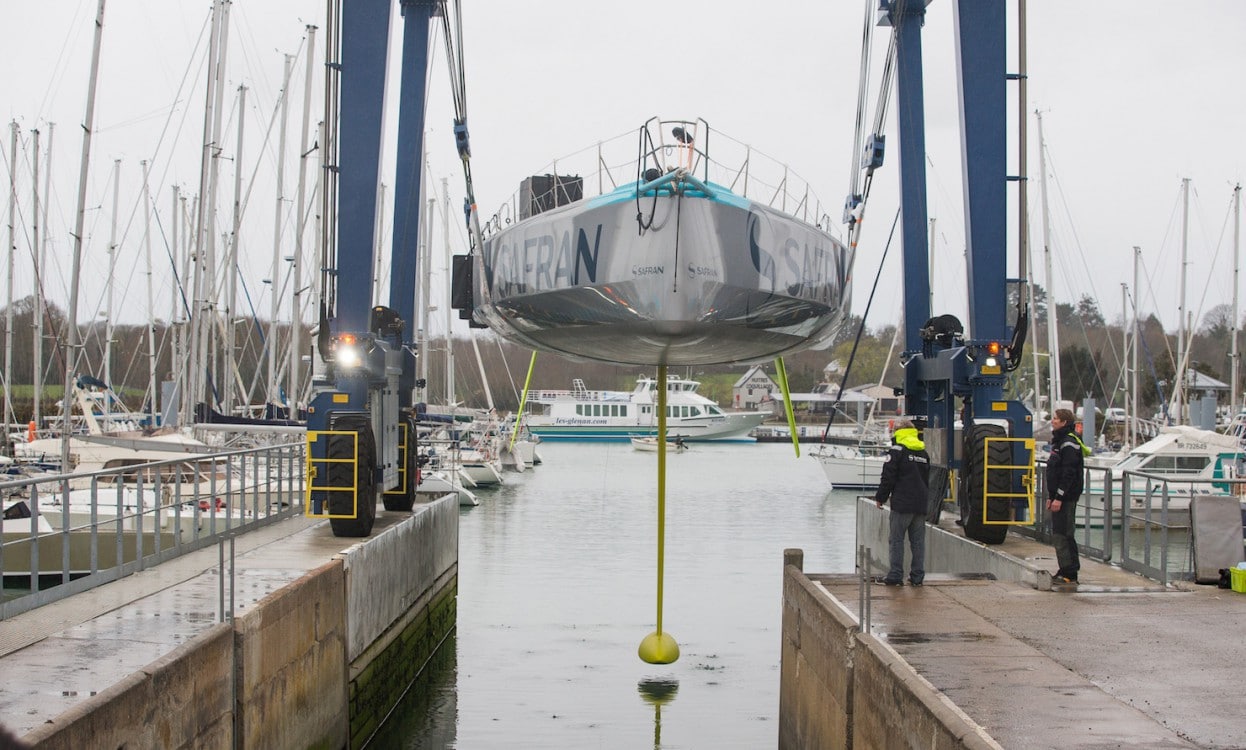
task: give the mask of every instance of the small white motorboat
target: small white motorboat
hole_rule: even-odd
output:
[[[629,439],[634,450],[645,452],[658,452],[660,443],[656,437],[648,436],[634,436]],[[672,440],[668,440],[666,444],[668,453],[682,453],[688,450],[688,446],[682,439],[678,437]]]

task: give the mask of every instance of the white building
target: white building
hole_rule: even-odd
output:
[[[754,365],[747,370],[741,378],[736,381],[732,387],[732,407],[745,410],[756,410],[764,404],[770,407],[770,402],[780,398],[778,385],[764,370],[760,365]]]

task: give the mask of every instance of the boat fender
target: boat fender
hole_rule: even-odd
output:
[[[27,442],[35,442],[37,435],[37,426],[35,421],[31,420],[28,424]]]

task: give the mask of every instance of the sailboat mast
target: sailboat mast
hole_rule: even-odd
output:
[[[158,413],[159,383],[157,379],[156,358],[155,304],[150,222],[153,208],[150,193],[148,161],[144,160],[139,163],[142,170],[144,214],[144,252],[145,258],[148,319],[147,331],[148,347],[148,410],[149,426],[153,428],[159,426]]]
[[[1130,445],[1137,445],[1140,441],[1138,417],[1139,409],[1140,374],[1139,367],[1139,351],[1141,347],[1141,331],[1137,299],[1140,277],[1140,268],[1141,252],[1140,247],[1134,245],[1133,272],[1133,302],[1132,306],[1133,318],[1133,333],[1134,341],[1132,351],[1132,371],[1130,421]]]
[[[39,172],[39,130],[35,128],[32,132],[32,149],[33,153],[32,166],[33,202],[31,239],[34,258],[34,279],[35,287],[33,357],[33,403],[32,420],[38,425],[42,423],[43,347],[45,311],[44,286],[42,277],[43,259],[40,243],[40,202],[38,182]]]
[[[114,295],[117,242],[116,237],[119,200],[120,169],[121,159],[115,159],[113,177],[113,201],[109,243],[108,248],[108,276],[106,280],[106,311],[103,380],[110,392],[112,388],[111,366],[113,333],[115,329],[114,314]],[[106,392],[104,396],[103,412],[106,420],[110,412],[110,393]]]
[[[420,221],[421,234],[417,262],[420,278],[418,307],[420,310],[418,336],[418,357],[420,377],[427,383],[431,327],[431,301],[429,296],[430,282],[430,266],[432,235],[432,221],[434,201],[430,198],[427,203]],[[453,401],[447,389],[447,405]]]
[[[15,246],[16,240],[15,223],[17,200],[16,159],[18,144],[18,126],[15,120],[11,122],[10,173],[10,189],[7,266],[7,291],[4,376],[5,380],[4,413],[5,422],[4,439],[5,454],[11,454],[10,427],[13,423],[12,386],[13,378],[12,365],[14,312],[13,308],[14,296]]]
[[[373,301],[381,299],[381,291],[380,284],[382,273],[384,254],[382,250],[384,243],[385,211],[387,187],[382,181],[380,188],[378,202],[378,229],[375,240],[374,261],[372,271],[372,278],[373,284],[372,297]]]
[[[1183,178],[1182,185],[1183,208],[1180,277],[1177,364],[1176,370],[1177,376],[1174,391],[1174,397],[1176,405],[1176,419],[1181,423],[1186,423],[1185,404],[1187,400],[1186,387],[1186,363],[1185,359],[1186,335],[1186,274],[1187,270],[1189,178]]]
[[[1039,142],[1040,191],[1042,216],[1043,244],[1047,292],[1047,323],[1049,362],[1049,387],[1051,399],[1051,413],[1056,407],[1056,402],[1062,399],[1062,389],[1059,359],[1058,320],[1056,299],[1054,292],[1054,277],[1052,266],[1050,235],[1050,218],[1048,200],[1045,146],[1042,130],[1042,117],[1041,112],[1036,111]]]
[[[218,51],[217,79],[213,88],[214,97],[211,160],[210,187],[205,197],[200,198],[208,202],[208,243],[205,255],[206,275],[209,284],[202,321],[205,336],[202,340],[208,354],[202,361],[206,365],[205,380],[209,385],[204,401],[214,402],[223,382],[221,373],[224,369],[220,363],[222,337],[220,333],[220,299],[222,295],[220,260],[217,249],[218,186],[223,142],[223,123],[226,65],[230,26],[231,0],[223,0]],[[222,231],[220,237],[223,245],[226,237]]]
[[[281,93],[280,126],[277,156],[276,210],[274,221],[274,239],[270,288],[271,300],[271,313],[267,346],[269,376],[266,399],[267,403],[279,403],[278,395],[280,378],[278,368],[278,319],[280,307],[281,269],[282,258],[281,242],[284,202],[284,177],[287,139],[289,87],[294,56],[286,54],[284,58],[283,84]]]
[[[1239,409],[1239,355],[1238,351],[1239,315],[1239,279],[1241,184],[1236,184],[1234,190],[1234,269],[1233,274],[1231,360],[1231,388],[1230,417]]]
[[[45,271],[48,267],[48,261],[50,237],[48,215],[49,206],[51,201],[51,182],[53,147],[55,124],[48,122],[47,129],[46,157],[43,164],[44,180],[43,198],[38,207],[42,229],[37,246],[40,269]],[[38,329],[40,333],[40,352],[44,351],[42,341],[44,337],[47,318],[47,301],[43,294],[43,279],[41,275],[38,280],[39,286],[39,318]],[[40,364],[40,383],[42,384],[46,368]],[[42,363],[42,354],[38,361]]]
[[[1128,363],[1130,359],[1130,350],[1131,338],[1128,328],[1129,315],[1128,296],[1128,285],[1122,281],[1120,285],[1122,312],[1122,326],[1121,330],[1122,338],[1122,367],[1123,377],[1118,379],[1118,383],[1123,379],[1123,385],[1125,393],[1121,401],[1122,405],[1128,401],[1128,397],[1130,382],[1130,374],[1128,370]],[[1115,399],[1115,393],[1113,393],[1113,403]]]
[[[492,412],[495,407],[477,340],[474,329],[469,329],[469,335],[475,356],[482,383],[488,409]],[[446,339],[449,340],[449,335]]]
[[[296,418],[301,390],[301,363],[300,338],[303,315],[301,274],[304,253],[303,243],[306,230],[304,222],[307,163],[309,156],[309,145],[310,107],[312,95],[312,81],[314,73],[315,43],[316,26],[308,24],[306,28],[307,42],[302,121],[300,132],[299,163],[295,225],[296,229],[294,257],[292,271],[293,287],[290,339],[290,356],[287,393],[289,417]]]
[[[86,196],[90,159],[91,137],[94,125],[94,114],[105,4],[105,0],[99,0],[97,12],[85,117],[83,124],[83,143],[79,179],[72,265],[66,326],[65,368],[63,401],[62,405],[64,421],[61,444],[61,468],[68,471],[70,464],[69,448],[73,374],[75,369],[78,346],[77,311],[86,205]]]
[[[234,166],[234,186],[231,235],[226,263],[225,350],[230,369],[237,379],[237,392],[233,386],[224,388],[222,407],[226,414],[232,414],[236,395],[243,393],[241,380],[237,373],[237,334],[235,322],[238,317],[237,304],[237,263],[242,211],[242,171],[247,87],[241,84],[238,89],[238,120]]]
[[[446,320],[446,376],[450,403],[454,402],[454,358],[452,328],[454,316],[450,303],[452,286],[451,270],[452,264],[450,237],[448,179],[442,177],[443,205],[443,211],[442,215],[446,265],[446,293],[444,305]]]
[[[215,140],[213,126],[213,95],[218,75],[221,18],[224,0],[214,0],[207,53],[207,73],[200,174],[199,202],[196,213],[195,239],[190,253],[193,261],[192,300],[188,321],[190,339],[187,372],[187,387],[181,400],[181,425],[190,425],[194,404],[206,391],[206,381],[203,375],[205,346],[203,340],[205,329],[199,322],[206,314],[206,291],[209,283],[206,277],[206,251],[213,233],[210,216],[206,215],[209,206],[206,196],[211,188],[210,169]]]
[[[1034,374],[1034,404],[1036,409],[1040,409],[1043,402],[1039,360],[1038,343],[1036,335],[1037,331],[1037,324],[1030,327],[1030,335],[1034,338],[1031,344],[1032,369]],[[1031,321],[1037,321],[1035,295],[1030,293],[1027,297],[1027,307]],[[1033,288],[1033,265],[1031,264],[1027,272],[1029,284]],[[1052,413],[1052,405],[1048,404],[1048,414]]]

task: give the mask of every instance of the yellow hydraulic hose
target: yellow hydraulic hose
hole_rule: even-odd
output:
[[[783,358],[779,356],[776,360],[776,372],[781,390],[789,428],[796,455],[799,459],[800,453],[799,440],[790,395],[790,391]]]

